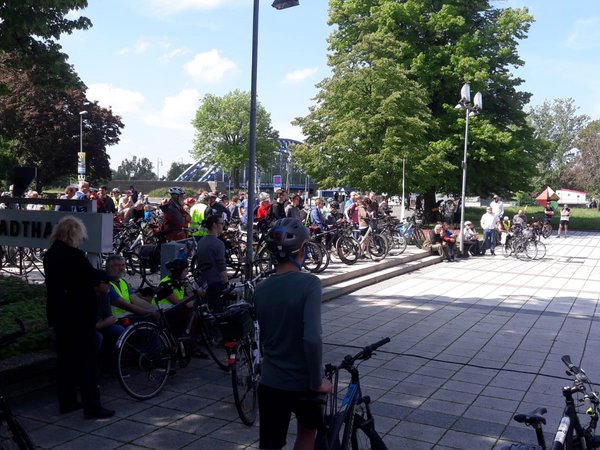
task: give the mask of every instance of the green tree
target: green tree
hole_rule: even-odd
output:
[[[543,150],[539,159],[539,177],[536,182],[539,187],[544,187],[548,185],[554,188],[559,188],[567,167],[573,162],[574,148],[578,135],[586,126],[590,119],[587,115],[578,115],[576,107],[572,98],[566,99],[556,99],[551,102],[545,101],[542,105],[532,108],[529,113],[529,119],[537,137],[543,144]]]
[[[4,64],[17,68],[30,70],[30,78],[34,84],[58,87],[83,87],[79,79],[68,76],[71,72],[71,68],[67,61],[67,56],[61,52],[61,46],[56,42],[62,34],[69,34],[76,30],[88,29],[91,25],[91,21],[87,18],[82,16],[75,19],[66,18],[68,14],[87,7],[87,0],[14,0],[0,2],[0,56],[10,54],[11,58],[3,61]],[[0,91],[8,88],[0,82]]]
[[[485,0],[465,2],[430,0],[330,0],[329,24],[335,27],[329,38],[329,63],[334,74],[320,84],[316,103],[307,117],[297,119],[307,137],[303,152],[318,156],[334,170],[343,175],[355,169],[347,167],[354,158],[359,158],[365,139],[371,144],[365,158],[363,181],[373,189],[399,193],[399,159],[407,158],[408,189],[427,193],[426,201],[431,206],[435,191],[456,192],[460,191],[465,119],[464,112],[454,110],[462,83],[470,82],[473,91],[482,91],[484,98],[485,110],[469,125],[469,172],[466,191],[471,195],[526,189],[535,170],[534,162],[538,147],[523,110],[531,94],[516,91],[522,80],[513,76],[508,69],[523,65],[517,53],[518,40],[526,37],[532,18],[525,9],[495,9]],[[348,96],[339,86],[364,93]],[[306,166],[309,175],[319,174],[312,166]],[[331,145],[343,141],[344,151]],[[379,120],[376,128],[369,117]],[[336,174],[329,172],[327,182]]]
[[[193,149],[190,153],[196,158],[201,158],[212,164],[216,164],[223,170],[231,174],[233,184],[236,190],[240,187],[240,175],[243,168],[248,166],[249,153],[250,93],[235,90],[221,97],[210,94],[204,96],[196,114],[193,124],[196,129],[196,135]],[[278,133],[272,128],[270,115],[261,104],[257,102],[256,139],[256,163],[259,168],[266,169],[274,158],[277,147],[273,140],[278,137]]]
[[[566,167],[561,180],[564,187],[591,192],[597,197],[600,193],[600,120],[594,120],[587,124],[585,128],[580,131],[574,144],[578,151],[574,161]]]
[[[156,180],[157,176],[153,171],[153,164],[149,159],[145,157],[138,159],[137,156],[133,156],[131,160],[124,159],[117,169],[115,175],[117,179],[126,180]]]
[[[188,163],[181,163],[173,162],[167,173],[166,178],[168,180],[174,180],[192,165]]]
[[[8,93],[0,97],[0,136],[13,142],[8,154],[16,164],[29,165],[38,167],[37,190],[50,183],[55,179],[67,175],[76,175],[78,153],[80,146],[80,111],[84,110],[88,112],[83,118],[83,148],[86,153],[87,165],[87,174],[92,182],[110,178],[109,157],[106,152],[106,147],[118,143],[123,124],[119,116],[114,116],[111,111],[88,101],[82,89],[65,89],[36,85],[32,78],[33,71],[15,68],[1,64],[4,59],[0,55],[0,83],[8,87]],[[72,70],[64,75],[64,79],[79,79]]]

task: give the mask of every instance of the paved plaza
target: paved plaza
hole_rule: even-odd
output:
[[[548,238],[546,259],[536,261],[505,258],[500,254],[435,265],[371,286],[323,304],[323,333],[326,361],[337,362],[345,355],[388,335],[392,340],[371,359],[360,366],[364,393],[372,396],[377,428],[390,449],[490,449],[510,441],[535,442],[534,431],[511,420],[516,411],[529,411],[539,406],[548,407],[546,434],[553,436],[562,412],[561,386],[568,384],[560,357],[569,353],[576,364],[580,362],[592,380],[600,378],[600,359],[594,358],[600,347],[599,301],[600,283],[600,233],[573,232],[567,239]],[[113,378],[102,379],[102,396],[107,407],[117,409],[115,418],[94,421],[84,420],[80,411],[60,417],[52,390],[42,390],[17,400],[17,410],[36,443],[43,448],[72,449],[257,449],[258,426],[246,427],[239,421],[233,402],[229,376],[209,361],[195,359],[188,368],[179,370],[157,398],[141,403],[128,397]],[[289,438],[287,449],[292,449],[293,435]]]

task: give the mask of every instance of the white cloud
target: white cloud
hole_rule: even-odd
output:
[[[191,124],[199,104],[199,92],[195,89],[185,89],[174,96],[165,97],[162,109],[157,113],[151,114],[146,117],[145,123],[154,127],[189,131],[194,129]]]
[[[317,67],[313,68],[306,68],[293,71],[285,74],[284,81],[291,84],[300,82],[313,76],[317,71]]]
[[[273,128],[279,132],[279,136],[280,138],[297,140],[303,142],[305,138],[302,132],[300,127],[292,125],[290,122],[285,122],[273,121]]]
[[[172,49],[165,53],[161,56],[161,61],[164,62],[169,62],[174,58],[188,54],[190,50],[184,47],[179,47],[181,48],[176,48]]]
[[[190,61],[184,65],[185,72],[195,80],[201,82],[214,83],[221,80],[228,72],[236,71],[237,67],[233,61],[219,55],[219,51],[215,49],[206,52],[196,54],[193,60]]]
[[[146,52],[150,46],[150,41],[143,37],[140,37],[132,47],[125,47],[119,50],[116,54],[123,55],[132,53],[135,54],[142,54]]]
[[[575,50],[585,50],[597,47],[600,40],[600,18],[596,16],[584,19],[578,19],[574,24],[573,29],[566,42],[567,46]]]
[[[234,2],[231,0],[152,0],[150,3],[151,8],[150,9],[161,15],[170,15],[179,13],[186,10],[213,10]]]
[[[118,115],[134,112],[139,112],[145,100],[144,95],[139,92],[123,89],[104,83],[98,83],[89,85],[86,95],[90,101],[98,101],[98,103],[105,108],[112,108],[113,112]]]

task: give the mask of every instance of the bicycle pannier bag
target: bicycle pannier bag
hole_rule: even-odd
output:
[[[250,304],[237,304],[231,306],[225,310],[225,312],[217,318],[224,341],[239,340],[253,331],[253,322],[251,308]]]

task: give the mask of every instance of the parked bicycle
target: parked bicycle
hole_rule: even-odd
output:
[[[346,450],[350,448],[354,450],[387,450],[387,447],[375,429],[375,421],[370,409],[371,400],[369,396],[363,396],[359,378],[358,364],[371,358],[375,350],[389,342],[391,338],[385,338],[373,344],[365,347],[354,356],[346,355],[340,365],[336,366],[327,363],[325,370],[326,375],[332,383],[333,391],[326,401],[323,425],[318,431],[316,441],[315,450]],[[339,378],[340,370],[350,373],[350,382],[340,406],[338,407]]]
[[[257,413],[257,390],[260,379],[262,359],[262,349],[260,343],[260,330],[254,307],[254,291],[258,282],[276,271],[270,270],[262,273],[257,276],[240,284],[234,285],[234,289],[241,291],[242,295],[241,301],[232,305],[222,314],[217,316],[217,320],[220,325],[225,347],[228,353],[229,369],[231,373],[234,400],[238,414],[243,423],[250,426],[255,422]]]
[[[561,359],[568,369],[566,373],[573,378],[573,385],[561,388],[565,403],[565,408],[551,447],[552,450],[575,450],[600,448],[600,436],[594,434],[599,419],[598,408],[600,401],[598,393],[593,390],[593,386],[584,371],[579,367],[573,364],[569,355],[565,355]],[[544,450],[548,449],[545,440],[542,427],[546,422],[544,415],[547,411],[543,406],[528,413],[515,415],[514,420],[527,426],[531,426],[535,431],[538,445],[518,444],[503,447],[501,450]],[[588,425],[584,427],[579,418],[579,414],[585,414],[589,419]]]
[[[7,449],[32,450],[36,448],[27,432],[13,413],[9,405],[4,392],[0,388],[0,449]],[[17,320],[20,330],[0,337],[0,348],[4,348],[17,340],[26,333],[24,323],[18,319]]]
[[[131,324],[119,338],[117,345],[117,375],[119,382],[125,391],[134,398],[141,400],[149,399],[158,395],[164,386],[169,376],[174,374],[176,365],[182,369],[190,363],[194,346],[201,340],[205,345],[211,357],[223,370],[228,370],[227,355],[224,348],[219,326],[213,316],[209,311],[204,298],[196,297],[186,302],[180,303],[176,307],[185,308],[190,301],[194,301],[194,310],[182,336],[174,336],[166,318],[165,311],[157,301],[157,314],[143,317]]]

